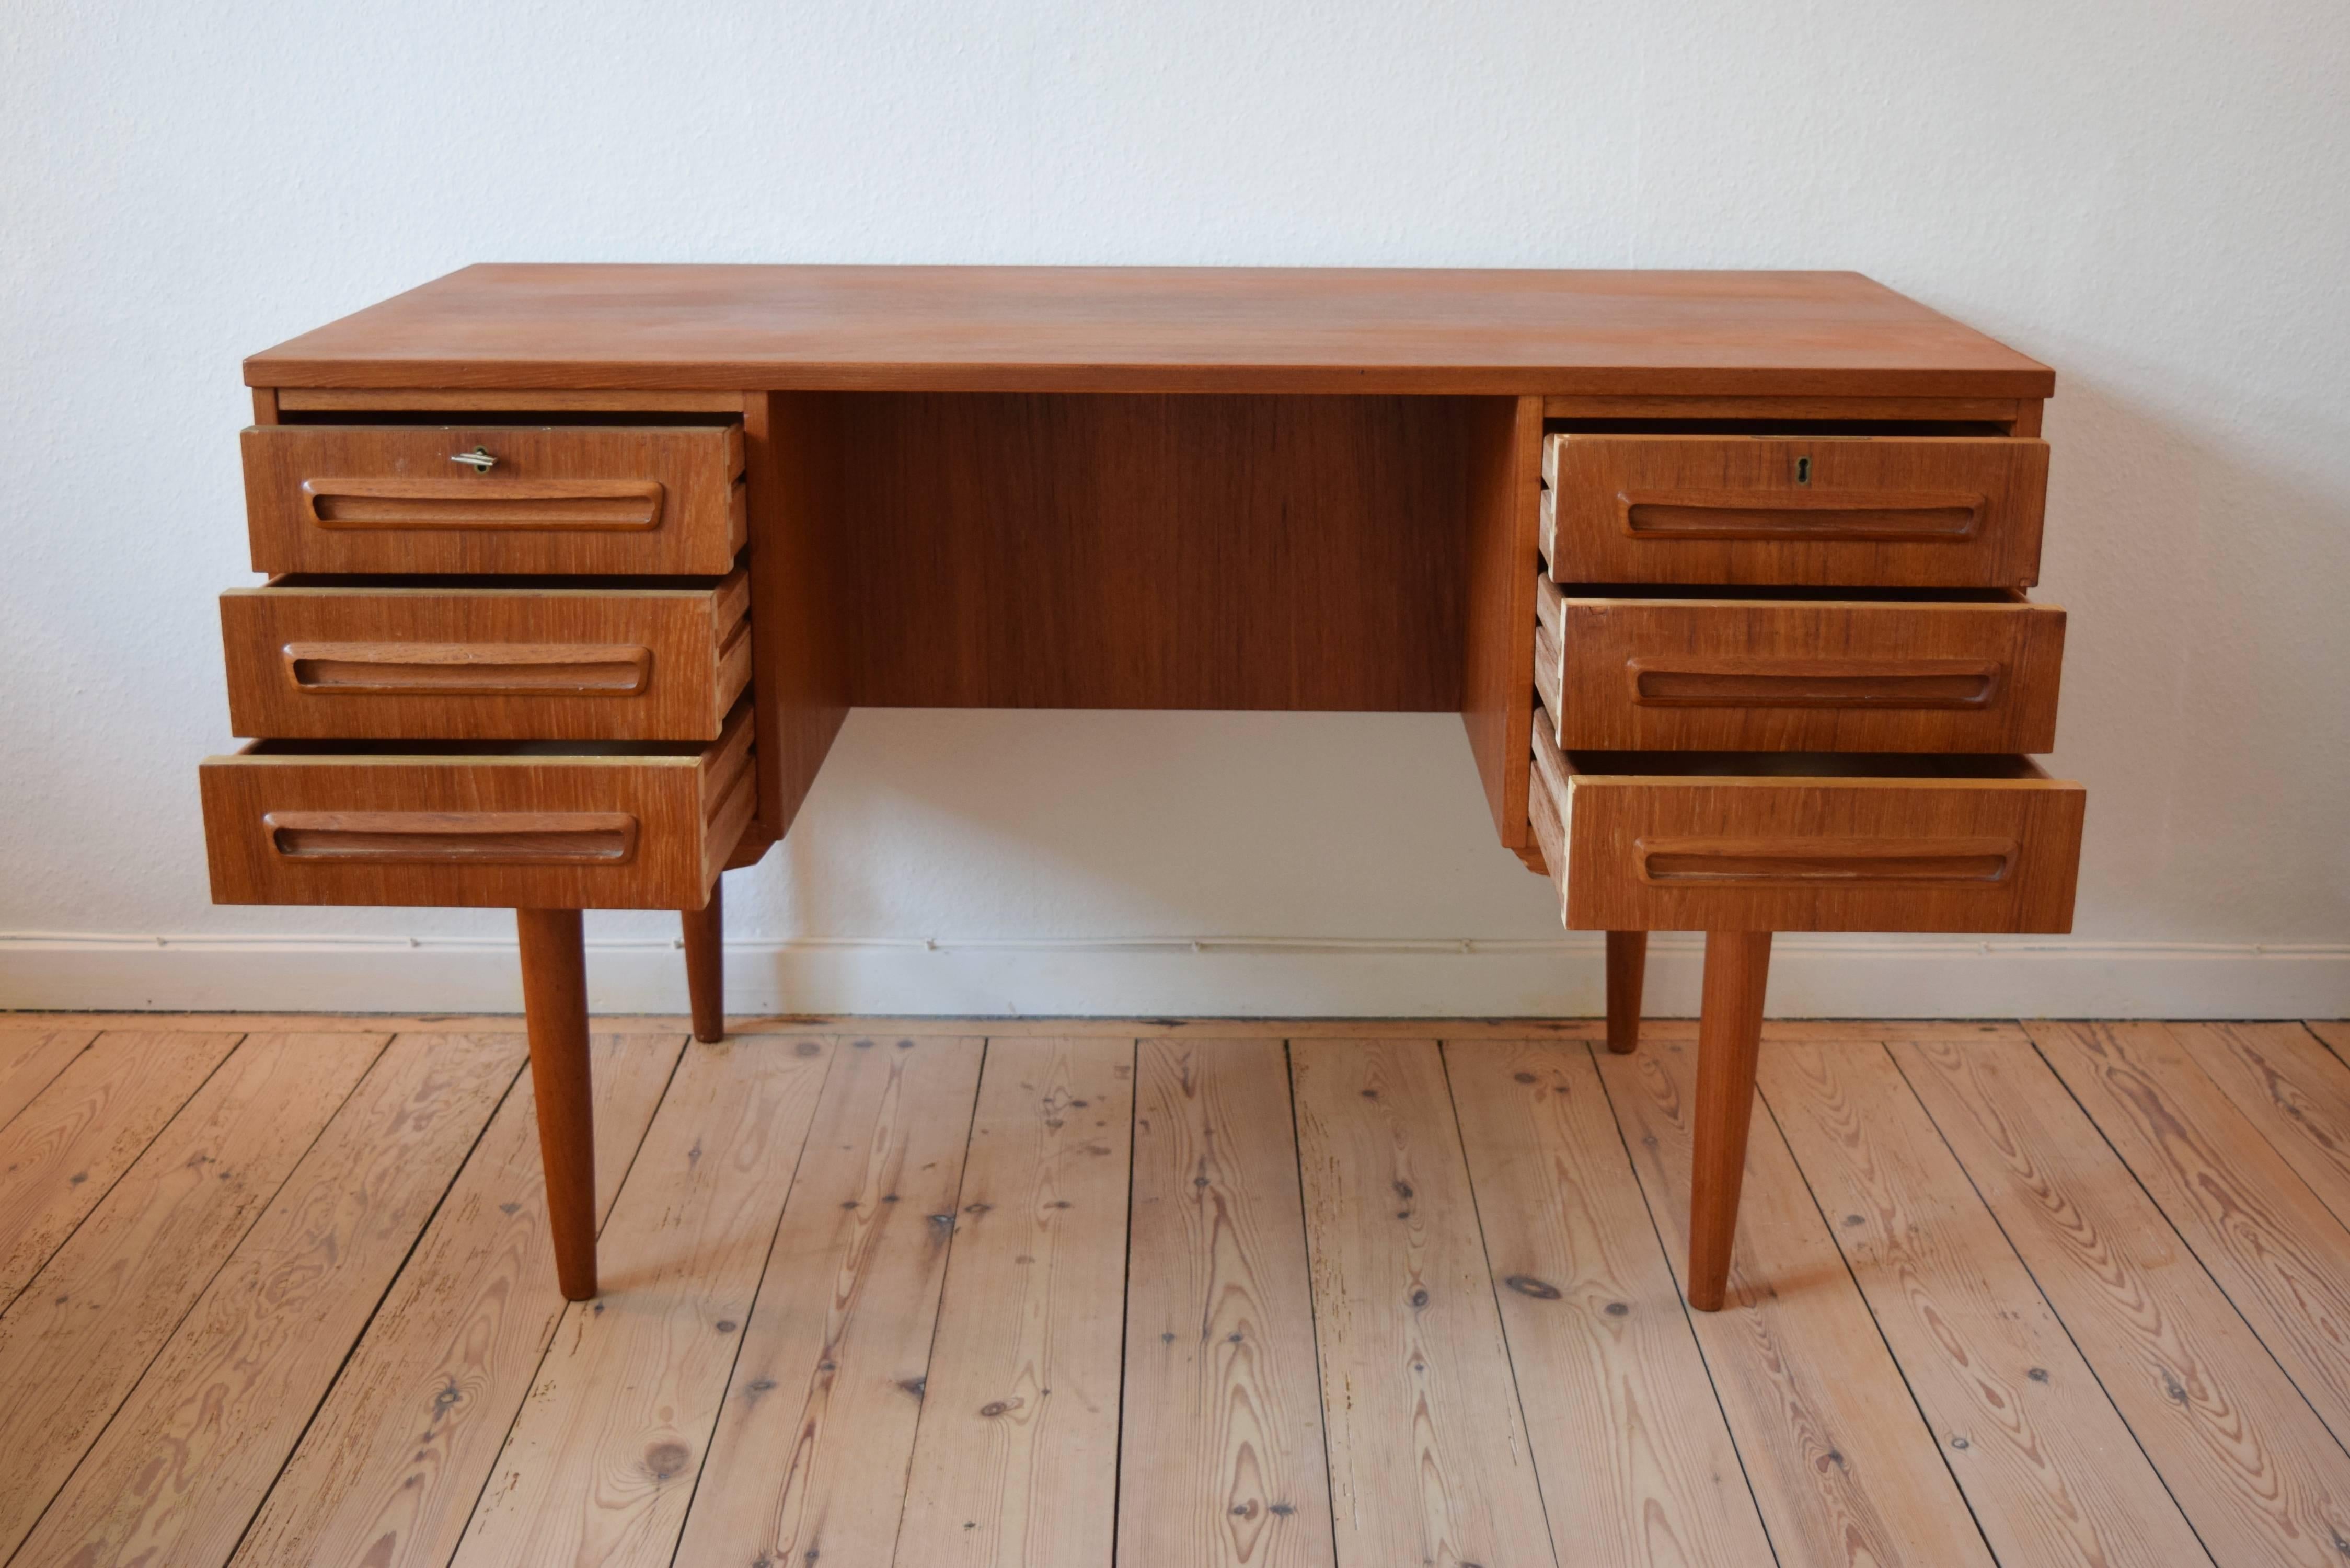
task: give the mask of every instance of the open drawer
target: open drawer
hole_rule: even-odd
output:
[[[1544,444],[1539,541],[1552,576],[1561,582],[1639,582],[2027,587],[2037,580],[2047,474],[2048,447],[2037,439],[1989,436],[1738,435],[1573,432],[1549,435]]]
[[[232,726],[237,735],[281,738],[713,740],[749,681],[751,666],[748,574],[741,568],[723,578],[411,578],[292,577],[222,595],[221,611]]]
[[[1565,589],[1545,578],[1538,582],[1535,685],[1561,749],[1884,752],[2036,753],[2054,748],[2065,623],[2063,608],[2024,602],[2011,590],[1902,590],[1645,589],[1636,585]]]
[[[700,909],[753,815],[755,796],[751,704],[736,707],[718,739],[705,744],[635,742],[424,742],[269,740],[204,762],[199,772],[213,900],[224,903]]]
[[[2080,784],[2052,779],[2027,757],[1783,753],[1561,752],[1546,713],[1536,711],[1530,809],[1537,841],[1560,890],[1565,927],[1581,929],[2061,932],[2071,929],[2085,794]]]

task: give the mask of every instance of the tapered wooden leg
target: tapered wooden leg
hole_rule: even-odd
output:
[[[713,882],[705,909],[681,912],[693,1035],[699,1042],[714,1043],[724,1037],[722,882]]]
[[[1718,1311],[1724,1303],[1751,1119],[1772,937],[1770,932],[1714,931],[1707,933],[1694,1110],[1690,1234],[1687,1287],[1689,1305],[1699,1311]]]
[[[1606,940],[1606,995],[1607,1047],[1612,1054],[1630,1054],[1637,1048],[1642,1003],[1648,932],[1609,930]]]
[[[586,1301],[597,1295],[595,1187],[588,1008],[581,917],[576,909],[520,909],[516,910],[530,1059],[551,1232],[561,1293],[568,1300]]]

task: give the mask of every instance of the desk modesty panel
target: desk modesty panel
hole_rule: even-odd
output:
[[[578,908],[680,908],[699,1033],[721,1031],[718,880],[786,833],[848,708],[864,705],[1460,711],[1502,848],[1557,878],[1566,924],[1609,930],[1610,1044],[1634,1041],[1646,928],[1710,932],[1690,1300],[1719,1304],[1771,929],[2067,929],[2077,864],[2083,793],[2031,763],[2057,725],[2064,612],[2033,601],[2044,521],[2048,368],[1856,274],[531,265],[472,266],[247,359],[256,423],[243,435],[253,564],[272,580],[223,601],[234,723],[253,745],[203,764],[215,897],[232,901],[505,904],[517,909],[566,1290],[593,1293]]]

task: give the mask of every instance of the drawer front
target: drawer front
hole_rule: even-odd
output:
[[[1536,684],[1562,749],[2033,753],[2054,747],[2065,620],[2062,608],[2031,604],[1587,597],[1569,595],[1546,579],[1537,585]]]
[[[2022,587],[2037,581],[2048,451],[2039,440],[2005,438],[1676,436],[1572,433],[1548,436],[1544,445],[1540,538],[1552,577],[1560,582]]]
[[[730,570],[747,534],[741,427],[595,427],[283,425],[250,428],[242,432],[253,567],[264,573],[639,573],[721,575]]]
[[[1831,774],[1693,774],[1661,771],[1671,753],[1562,753],[1537,723],[1532,802],[1536,837],[1561,888],[1564,919],[1568,929],[2058,932],[2070,930],[2085,803],[2079,784],[2050,779],[2019,759],[1985,759],[1981,776],[1842,776]]]
[[[730,717],[722,738],[702,748],[615,745],[601,752],[545,744],[436,751],[288,749],[272,742],[203,763],[200,776],[213,901],[223,903],[699,909],[753,815],[754,801],[752,717],[746,701]]]
[[[739,569],[713,586],[667,587],[273,587],[230,591],[220,601],[232,725],[238,735],[285,738],[593,740],[709,740],[716,737],[751,674],[747,575]]]

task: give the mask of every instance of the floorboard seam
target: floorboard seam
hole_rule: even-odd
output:
[[[794,1154],[793,1167],[771,1229],[768,1247],[763,1251],[758,1273],[739,1328],[733,1336],[733,1353],[701,1442],[695,1474],[666,1561],[674,1567],[699,1490],[700,1482],[707,1469],[712,1443],[722,1421],[743,1347],[748,1341],[777,1237],[789,1207],[807,1144],[819,1136],[813,1122],[813,1107],[821,1106],[831,1072],[837,1068],[843,1050],[843,1036],[826,1035],[832,1047],[822,1079],[813,1088],[811,1119]]]
[[[1977,1530],[1987,1557],[1996,1566],[2001,1559],[1984,1527],[1974,1502],[1951,1463],[1943,1439],[1919,1397],[1908,1372],[1886,1332],[1873,1302],[1860,1282],[1811,1180],[1767,1097],[1757,1084],[1755,1097],[1787,1153],[1835,1252],[1881,1342],[1925,1430],[1929,1444]]]
[[[1301,1255],[1306,1260],[1305,1282],[1308,1322],[1314,1348],[1315,1397],[1321,1415],[1321,1444],[1326,1480],[1326,1502],[1328,1509],[1335,1561],[1337,1535],[1336,1507],[1337,1490],[1328,1439],[1329,1410],[1320,1342],[1320,1314],[1315,1310],[1315,1286],[1312,1263],[1313,1251],[1303,1168],[1302,1135],[1297,1117],[1293,1044],[1286,1036],[1281,1040],[1284,1076],[1290,1113],[1293,1158],[1298,1181]]]
[[[1691,1312],[1672,1265],[1672,1248],[1655,1212],[1655,1203],[1640,1178],[1638,1162],[1632,1153],[1628,1132],[1624,1126],[1604,1072],[1599,1071],[1595,1047],[1588,1042],[1582,1042],[1618,1139],[1638,1190],[1669,1280],[1674,1282],[1674,1299],[1683,1317],[1728,1438],[1765,1542],[1772,1552],[1774,1566],[1782,1563],[1778,1543],[1773,1537],[1752,1481],[1744,1453],[1722,1400],[1719,1382],[1702,1340],[1696,1333]]]
[[[2334,1216],[2345,1231],[2350,1231],[2350,1206],[2339,1208],[2324,1193],[2318,1191],[2315,1183],[2303,1172],[2272,1134],[2254,1121],[2254,1127],[2286,1165],[2294,1169],[2322,1208]],[[2341,1063],[2342,1058],[2326,1041],[2305,1023],[2296,1021],[2295,1025],[2314,1041],[2329,1058]],[[2350,1141],[2350,1126],[2335,1127],[2329,1123],[2325,1132]],[[2217,1087],[2220,1082],[2198,1054],[2193,1059]],[[2222,1085],[2220,1092],[2225,1096],[2227,1092]],[[2350,1063],[2342,1063],[2349,1070]],[[2298,1113],[2290,1113],[2298,1120]]]
[[[967,1181],[972,1141],[975,1132],[977,1110],[984,1085],[993,1041],[982,1036],[980,1061],[973,1075],[972,1100],[962,1145],[963,1154],[953,1200],[948,1211],[955,1220],[949,1226],[944,1254],[939,1264],[939,1303],[933,1313],[931,1334],[922,1364],[922,1394],[917,1414],[916,1429],[907,1448],[908,1484],[900,1490],[898,1525],[892,1535],[890,1561],[894,1565],[902,1536],[903,1516],[912,1489],[911,1469],[914,1455],[919,1449],[920,1428],[930,1411],[928,1380],[934,1363],[937,1338],[945,1315],[946,1290],[951,1269],[952,1253],[961,1231],[962,1196]]]
[[[1140,1039],[1129,1043],[1129,1074],[1128,1184],[1128,1218],[1121,1253],[1121,1312],[1119,1339],[1119,1367],[1118,1417],[1114,1450],[1110,1541],[1114,1565],[1118,1555],[1120,1512],[1124,1500],[1125,1469],[1123,1457],[1127,1411],[1125,1402],[1129,1324],[1130,1321],[1137,1131],[1141,1100]]]
[[[414,1233],[398,1265],[390,1273],[365,1319],[345,1349],[332,1375],[325,1381],[301,1429],[295,1435],[266,1486],[263,1488],[223,1563],[233,1561],[303,1443],[400,1278],[494,1122],[528,1068],[526,1053],[504,1089],[490,1107],[463,1155],[454,1162],[443,1188]]]
[[[132,1156],[123,1163],[111,1181],[26,1276],[24,1284],[0,1306],[1,1318],[21,1300],[53,1260],[63,1251],[120,1183],[221,1070],[241,1050],[251,1033],[240,1031],[235,1043],[222,1055]],[[99,1033],[73,1060],[88,1052],[105,1034]],[[29,1110],[34,1102],[28,1100],[25,1109]]]
[[[1530,1422],[1525,1411],[1525,1399],[1495,1278],[1495,1267],[1484,1229],[1473,1171],[1466,1153],[1467,1137],[1461,1124],[1457,1096],[1451,1075],[1448,1043],[1440,1038],[1435,1042],[1440,1071],[1445,1089],[1445,1108],[1451,1113],[1464,1179],[1471,1202],[1471,1219],[1477,1229],[1480,1255],[1486,1260],[1485,1274],[1495,1314],[1496,1327],[1502,1338],[1512,1394],[1517,1403],[1521,1433],[1526,1440],[1526,1463],[1534,1477],[1536,1500],[1544,1514],[1544,1535],[1550,1545],[1555,1566],[1559,1563],[1557,1540],[1550,1516],[1548,1497],[1542,1484],[1541,1467],[1534,1452]]]
[[[41,1519],[70,1483],[81,1462],[86,1461],[89,1454],[94,1451],[115,1419],[135,1394],[148,1374],[175,1339],[187,1319],[202,1303],[214,1283],[233,1261],[251,1231],[265,1216],[286,1183],[290,1180],[346,1104],[374,1069],[384,1051],[388,1049],[392,1036],[387,1034],[366,1067],[354,1078],[352,1087],[328,1115],[321,1118],[317,1130],[301,1153],[287,1167],[286,1174],[272,1190],[267,1199],[255,1206],[252,1219],[236,1239],[224,1252],[220,1261],[200,1288],[190,1296],[188,1305],[173,1323],[170,1331],[162,1336],[146,1365],[140,1368],[139,1376],[133,1379],[105,1421],[100,1423],[94,1432],[73,1469],[68,1471],[42,1510],[27,1526],[23,1539],[11,1549],[6,1562],[13,1563],[26,1541],[30,1541],[36,1535]],[[240,1037],[238,1045],[223,1059],[223,1064],[243,1048],[245,1040],[251,1037],[247,1034]],[[33,1282],[28,1282],[27,1288],[39,1278],[36,1273]],[[268,1493],[265,1490],[262,1500],[265,1503]],[[192,1093],[190,1101],[195,1097]]]
[[[2344,1052],[2311,1025],[2313,1021],[2299,1021],[2299,1026],[2317,1043],[2319,1046],[2346,1067],[2350,1067],[2350,1056],[2345,1056]],[[2336,1022],[2333,1021],[2316,1021],[2321,1022]]]
[[[474,1499],[466,1511],[464,1528],[460,1530],[443,1568],[454,1562],[481,1501],[495,1476],[498,1459],[502,1458],[528,1401],[528,1390],[535,1386],[547,1353],[560,1332],[562,1319],[568,1308],[567,1303],[556,1317],[541,1346],[529,1380],[524,1384],[525,1395],[515,1409]],[[691,1041],[690,1034],[673,1055],[671,1064],[623,1171],[620,1180],[615,1187],[612,1209],[617,1209],[619,1195],[624,1189],[639,1156],[663,1106]],[[598,1225],[598,1240],[611,1215],[608,1210]]]
[[[2173,1033],[2172,1041],[2182,1045],[2179,1054],[2199,1082],[2207,1085],[2221,1104],[2234,1113],[2258,1141],[2259,1146],[2267,1147],[2321,1212],[2334,1219],[2338,1228],[2345,1232],[2338,1248],[2326,1250],[2350,1252],[2350,1217],[2335,1212],[2334,1205],[2314,1184],[2268,1127],[2245,1112],[2220,1080],[2213,1075],[2199,1054],[2185,1048]],[[2173,1029],[2168,1020],[2160,1023],[2167,1033]]]
[[[59,1065],[55,1073],[30,1094],[17,1110],[0,1123],[0,1131],[4,1131],[24,1114],[63,1074],[89,1051],[104,1032],[94,1030],[89,1032],[89,1038]],[[241,1047],[244,1034],[241,1032],[239,1044]]]
[[[2168,1480],[2113,1397],[2102,1373],[2078,1342],[2076,1336],[1986,1196],[1924,1098],[1917,1091],[1898,1054],[1881,1044],[1892,1064],[1895,1071],[1924,1113],[1988,1217],[2033,1286],[2110,1408],[2178,1511],[2182,1521],[2212,1562],[2217,1561],[2192,1518],[2179,1502]]]
[[[2030,1045],[2037,1057],[2090,1123],[2115,1158],[2201,1271],[2271,1361],[2287,1386],[2301,1398],[2321,1428],[2350,1457],[2350,1442],[2327,1421],[2234,1296],[2223,1283],[2121,1151],[2061,1072],[2033,1039]]]

